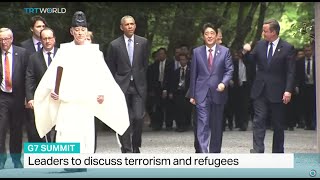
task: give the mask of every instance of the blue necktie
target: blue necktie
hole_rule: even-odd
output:
[[[132,39],[128,39],[128,54],[130,61],[130,62],[132,66],[133,58],[133,43]]]
[[[51,53],[51,52],[46,53],[48,54],[48,66],[51,64],[52,60],[51,55],[50,57]]]
[[[270,46],[267,58],[268,62],[268,65],[271,61],[273,52],[273,44],[274,43],[270,42]]]
[[[37,52],[40,51],[41,47],[41,43],[40,40],[37,44]]]

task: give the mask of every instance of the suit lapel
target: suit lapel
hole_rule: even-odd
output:
[[[56,55],[58,48],[54,47],[54,57]]]
[[[2,61],[2,51],[0,48],[0,81],[1,79],[0,84],[2,81],[3,74]]]
[[[206,69],[206,72],[209,73],[208,65],[207,54],[206,50],[206,46],[205,45],[201,48],[201,52],[200,52],[202,59],[203,63],[205,67],[204,69]]]
[[[41,65],[42,69],[46,70],[47,68],[47,64],[46,64],[44,56],[42,51],[41,51],[37,52],[38,59],[37,57],[37,59],[41,62],[39,62]]]
[[[15,69],[17,68],[20,55],[16,50],[16,49],[13,45],[12,48],[12,84],[14,80],[15,75],[14,77]]]
[[[134,65],[135,59],[137,59],[136,55],[139,53],[136,53],[136,50],[140,49],[138,48],[140,45],[139,39],[138,39],[136,35],[134,35],[134,40],[133,44],[134,42],[133,54],[132,67]]]
[[[268,49],[268,41],[265,41],[265,45],[264,43],[262,51],[264,54],[263,58],[264,56],[264,59],[262,63],[267,67],[269,66],[267,57]]]
[[[274,52],[273,56],[272,56],[270,64],[273,63],[274,63],[274,62],[279,54],[281,53],[281,49],[283,46],[281,39],[280,39]]]
[[[126,54],[124,55],[127,59],[127,62],[130,67],[131,65],[127,49],[126,44],[126,43],[123,36],[122,36],[120,40],[121,41],[120,44],[120,50],[121,50],[123,54]]]
[[[220,54],[221,49],[219,45],[217,43],[216,45],[215,54],[213,54],[213,65],[212,65],[210,74],[212,74],[215,68],[215,67],[217,64],[219,60],[220,56],[221,52]]]

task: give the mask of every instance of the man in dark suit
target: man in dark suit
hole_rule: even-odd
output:
[[[14,166],[14,168],[24,168],[21,162],[22,142],[22,121],[24,112],[25,90],[25,75],[27,64],[27,59],[28,57],[25,49],[14,45],[12,45],[13,39],[13,34],[11,30],[7,28],[0,28],[0,44],[1,50],[0,73],[1,90],[0,91],[0,169],[3,169],[7,158],[6,151],[6,134],[9,126],[10,132],[10,138],[9,142],[10,146],[10,152]]]
[[[197,137],[199,142],[201,153],[221,153],[222,137],[223,131],[222,129],[224,108],[227,98],[228,93],[226,88],[232,76],[233,70],[233,66],[229,49],[216,43],[216,41],[218,30],[210,22],[203,25],[202,33],[205,44],[194,49],[191,63],[190,84],[190,102],[196,106],[197,116]]]
[[[162,47],[157,50],[158,60],[152,64],[150,68],[152,69],[150,75],[151,75],[150,82],[151,90],[154,95],[155,112],[151,115],[151,126],[153,130],[157,131],[162,129],[163,123],[165,119],[165,125],[167,130],[171,130],[173,123],[173,98],[168,96],[169,86],[169,81],[173,74],[174,68],[174,61],[167,59],[167,52],[165,48]]]
[[[249,109],[250,89],[252,81],[252,76],[251,72],[252,72],[251,68],[253,68],[250,62],[250,61],[245,60],[246,57],[242,54],[241,50],[239,50],[234,52],[232,57],[233,61],[234,68],[233,77],[231,82],[232,90],[229,97],[232,96],[232,100],[230,104],[233,104],[233,110],[235,118],[236,125],[238,125],[240,131],[246,131],[247,129],[249,117]]]
[[[125,95],[129,112],[130,126],[124,134],[119,138],[122,146],[120,150],[124,153],[140,153],[139,147],[141,147],[141,141],[143,123],[143,119],[145,112],[145,103],[147,91],[147,81],[146,76],[148,65],[148,59],[149,51],[147,39],[134,34],[136,27],[135,19],[131,16],[125,15],[121,20],[120,28],[124,33],[124,35],[112,41],[109,46],[106,58],[111,71],[116,81],[119,85]]]
[[[35,52],[39,51],[42,47],[42,45],[40,37],[40,33],[44,28],[48,26],[46,20],[42,17],[38,15],[31,17],[30,31],[32,32],[32,37],[22,42],[21,43],[21,47],[25,48],[30,55]]]
[[[40,37],[40,33],[44,28],[48,26],[47,22],[46,21],[42,16],[36,15],[31,18],[30,26],[30,30],[32,33],[32,37],[20,43],[21,47],[25,48],[27,50],[28,56],[29,56],[38,51],[40,51],[43,46]],[[44,140],[45,139],[42,140],[40,139],[34,125],[34,113],[28,103],[26,103],[25,114],[26,112],[25,120],[24,124],[25,124],[29,143],[30,142],[40,142]]]
[[[169,80],[169,96],[173,97],[174,103],[175,116],[176,126],[176,131],[179,132],[183,132],[188,130],[191,124],[191,116],[192,106],[189,101],[189,98],[185,97],[185,93],[186,94],[190,84],[190,66],[186,65],[188,64],[188,55],[185,53],[180,53],[178,56],[177,61],[179,62],[180,66],[179,68],[175,70],[172,76]]]
[[[29,118],[31,118],[27,126],[29,131],[29,138],[30,136],[29,142],[42,142],[40,141],[48,142],[52,142],[54,139],[54,137],[52,139],[50,131],[45,138],[41,139],[36,129],[34,116],[33,112],[34,102],[34,94],[37,87],[41,79],[46,71],[52,60],[57,51],[57,48],[55,48],[55,37],[54,33],[52,29],[46,27],[40,33],[41,41],[44,47],[39,51],[32,54],[29,59],[26,75],[26,99],[31,111]],[[54,129],[52,134],[54,135]]]
[[[263,27],[263,32],[264,40],[258,41],[254,49],[251,54],[250,59],[254,61],[257,66],[256,76],[252,86],[251,97],[254,101],[254,106],[253,135],[253,149],[250,150],[251,153],[264,153],[265,149],[264,140],[266,129],[265,125],[269,110],[271,112],[271,116],[274,133],[273,134],[273,138],[272,153],[284,153],[284,136],[285,114],[285,105],[290,102],[294,84],[295,65],[294,54],[294,47],[287,42],[279,38],[280,26],[277,20],[271,19],[264,22]]]
[[[315,70],[315,57],[313,54],[312,46],[310,45],[305,45],[304,48],[304,52],[305,56],[297,61],[296,66],[299,91],[301,98],[301,100],[302,116],[305,122],[305,130],[315,130],[316,128],[316,99],[315,88],[316,80],[315,82],[316,77]]]

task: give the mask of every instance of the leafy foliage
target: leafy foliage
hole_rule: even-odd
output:
[[[16,44],[30,37],[31,33],[29,29],[30,18],[35,14],[28,13],[23,9],[33,7],[66,8],[67,12],[63,14],[47,13],[38,14],[45,17],[51,28],[55,30],[58,44],[72,40],[69,30],[72,16],[75,11],[81,10],[85,12],[89,23],[89,30],[94,31],[94,41],[100,44],[101,49],[105,52],[108,45],[111,41],[122,34],[119,27],[121,18],[125,15],[131,15],[135,18],[137,26],[136,34],[146,37],[150,43],[151,52],[161,47],[167,47],[170,58],[173,54],[174,47],[185,44],[191,48],[202,44],[201,29],[203,23],[208,22],[215,24],[223,30],[223,44],[229,47],[238,48],[244,43],[254,41],[261,33],[260,25],[263,19],[274,18],[279,20],[281,27],[280,36],[296,46],[301,47],[302,45],[311,41],[313,36],[314,2],[276,2],[268,3],[248,2],[244,3],[234,2],[175,2],[171,3],[161,2],[60,2],[4,2],[0,4],[0,23],[2,27],[8,27],[12,29],[14,33],[14,43]],[[262,3],[266,9],[266,13],[260,13]]]

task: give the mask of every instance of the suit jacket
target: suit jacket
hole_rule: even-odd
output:
[[[27,54],[28,52],[30,56],[32,54],[35,52],[36,52],[35,46],[34,46],[32,38],[30,38],[22,42],[21,43],[21,47],[25,48],[27,50]]]
[[[217,44],[214,56],[213,70],[209,71],[208,67],[208,63],[206,49],[205,45],[198,47],[193,50],[193,55],[191,64],[190,87],[190,97],[195,99],[198,104],[204,101],[210,88],[211,95],[213,98],[214,103],[219,104],[225,104],[227,100],[228,95],[227,88],[223,92],[219,92],[215,89],[217,89],[219,83],[223,83],[227,87],[230,81],[232,77],[233,71],[233,66],[231,57],[229,49],[221,45]]]
[[[276,103],[281,103],[283,95],[285,91],[289,92],[293,92],[295,70],[294,47],[285,41],[280,39],[278,44],[273,55],[270,63],[268,65],[267,58],[267,54],[268,42],[264,40],[258,41],[253,51],[252,51],[250,59],[256,62],[257,68],[256,76],[252,86],[251,94],[251,98],[255,99],[259,97],[264,90],[269,101]]]
[[[40,81],[47,69],[47,67],[44,56],[43,55],[43,50],[36,52],[30,56],[26,73],[26,96],[27,102],[34,99],[34,94],[37,87]],[[56,48],[54,48],[54,55],[55,55],[58,49]]]
[[[13,45],[12,46],[12,59],[13,63],[12,82],[12,92],[16,100],[18,106],[19,105],[24,106],[25,92],[25,79],[27,64],[28,57],[27,54],[26,49]],[[2,56],[0,56],[0,81],[1,83],[3,79]]]
[[[159,69],[160,65],[160,61],[157,61],[152,64],[150,68],[151,68],[150,74],[148,74],[152,76],[151,77],[147,77],[151,79],[150,84],[151,86],[151,90],[156,93],[158,93],[155,95],[160,95],[162,92],[162,90],[168,90],[169,86],[169,81],[172,77],[174,70],[174,63],[172,60],[168,60],[167,58],[164,69],[164,74],[162,86],[161,85],[159,81],[159,77],[160,73]]]
[[[147,84],[146,73],[147,73],[149,53],[148,49],[148,42],[146,38],[138,36],[139,35],[134,35],[134,50],[132,67],[130,61],[126,47],[126,44],[123,35],[118,38],[112,41],[109,46],[106,59],[109,67],[116,81],[125,94],[129,86],[130,80],[131,75],[132,75],[138,92],[141,97],[145,98],[147,90]]]
[[[179,90],[180,76],[181,67],[179,67],[179,68],[175,70],[173,75],[170,79],[169,84],[170,85],[169,88],[169,93],[173,93],[174,94]],[[185,94],[189,88],[190,84],[190,66],[187,66],[186,70],[185,71],[185,86],[182,93],[184,93]]]
[[[234,67],[233,76],[232,80],[234,81],[234,86],[240,86],[239,77],[239,60],[233,59],[233,65]],[[251,85],[252,81],[253,74],[251,73],[252,71],[253,66],[250,63],[250,61],[247,61],[243,59],[243,62],[245,66],[246,74],[246,79],[248,84]]]
[[[305,58],[302,58],[296,61],[296,74],[297,84],[300,88],[306,86],[306,79],[307,81],[306,72]],[[315,74],[316,76],[315,67],[316,69],[315,64],[315,58],[313,55],[312,60],[312,66],[314,85],[316,84],[315,77],[316,79]]]

